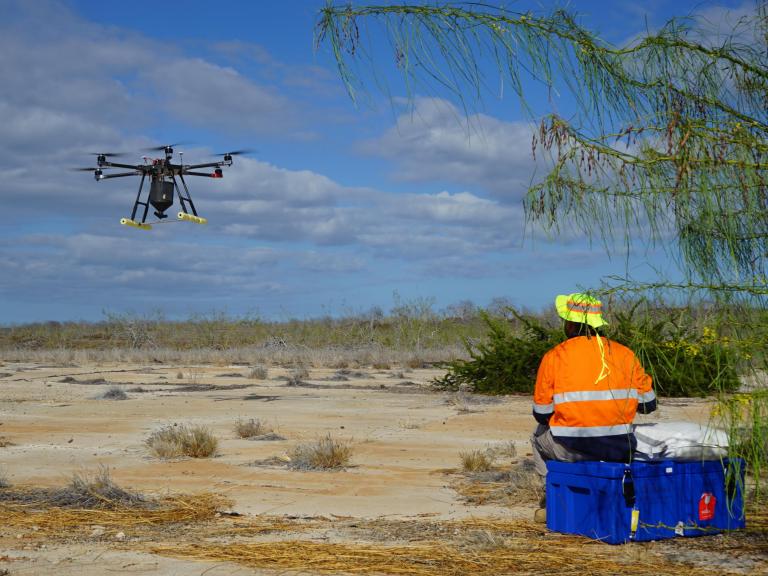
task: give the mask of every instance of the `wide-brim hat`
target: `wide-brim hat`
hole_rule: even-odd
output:
[[[586,324],[594,328],[599,328],[607,324],[602,316],[602,301],[583,293],[573,293],[566,295],[557,295],[555,303],[558,315],[564,320],[574,322]]]

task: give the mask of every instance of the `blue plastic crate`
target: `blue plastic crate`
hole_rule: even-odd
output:
[[[743,492],[745,464],[743,460],[735,459],[723,462],[717,461],[689,462],[682,463],[682,491],[686,494],[681,511],[681,520],[685,536],[695,536],[721,532],[725,530],[745,528],[745,520],[743,502]]]
[[[744,527],[742,488],[744,471],[744,462],[736,459],[730,465],[728,461],[682,462],[668,461],[649,463],[635,462],[630,465],[610,462],[586,462],[570,463],[547,461],[547,527],[554,531],[582,535],[612,544],[663,539],[678,536],[696,536]],[[637,520],[633,528],[633,510]]]

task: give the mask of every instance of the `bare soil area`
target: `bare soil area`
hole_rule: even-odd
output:
[[[272,574],[301,567],[301,554],[308,554],[302,573],[344,573],[349,567],[313,563],[322,551],[301,546],[337,546],[324,551],[341,558],[350,552],[342,546],[407,546],[414,543],[441,542],[482,554],[484,550],[514,546],[515,538],[542,543],[530,550],[535,560],[537,548],[577,545],[601,559],[639,575],[636,566],[651,557],[683,570],[697,569],[703,575],[716,564],[716,573],[768,573],[768,564],[759,549],[753,556],[728,554],[727,536],[614,547],[549,533],[531,522],[537,504],[533,497],[471,498],[459,488],[470,481],[461,473],[460,452],[496,448],[496,471],[509,470],[530,456],[529,436],[534,424],[529,397],[488,398],[433,392],[428,383],[441,372],[433,369],[311,369],[299,378],[294,370],[270,366],[266,379],[253,379],[249,366],[89,365],[53,366],[0,362],[0,477],[12,486],[52,487],[65,485],[76,474],[107,467],[113,480],[122,487],[158,497],[180,494],[212,494],[230,501],[210,520],[151,529],[139,526],[97,525],[53,533],[41,526],[0,520],[0,574]],[[152,456],[144,442],[152,432],[172,424],[205,425],[220,441],[214,458],[163,460]],[[288,455],[297,444],[328,436],[347,442],[353,450],[349,467],[334,471],[303,471],[290,468]],[[663,402],[659,412],[637,421],[682,420],[706,422],[710,408],[708,401],[692,399]],[[238,420],[258,419],[274,431],[273,439],[240,439],[233,428]],[[279,563],[274,546],[286,544],[299,564]],[[103,398],[116,385],[128,396],[123,400]],[[257,560],[257,547],[272,544],[267,560]],[[542,560],[540,573],[558,573],[553,566]],[[519,564],[519,573],[538,573],[535,567]],[[438,560],[413,560],[420,568]],[[459,565],[448,557],[446,566]]]

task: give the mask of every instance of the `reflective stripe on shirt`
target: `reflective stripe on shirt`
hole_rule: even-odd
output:
[[[533,408],[533,412],[541,414],[550,414],[554,412],[554,404],[550,403],[551,404],[535,404],[534,402]]]
[[[611,436],[630,434],[632,430],[631,424],[622,424],[618,425],[610,426],[578,427],[551,426],[551,431],[554,436],[575,437],[588,437]]]
[[[639,402],[643,403],[647,403],[652,401],[656,399],[656,396],[653,390],[652,390],[648,392],[640,395],[639,400]]]
[[[577,391],[565,392],[553,395],[553,401],[555,405],[564,403],[573,402],[600,401],[611,400],[638,399],[638,392],[634,389],[617,389],[613,390]]]

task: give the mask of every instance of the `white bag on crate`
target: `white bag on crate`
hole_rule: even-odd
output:
[[[637,440],[635,459],[646,461],[669,460],[718,460],[727,457],[729,444],[727,434],[724,430],[709,426],[691,422],[661,422],[663,423],[639,424],[634,426],[634,433]]]

